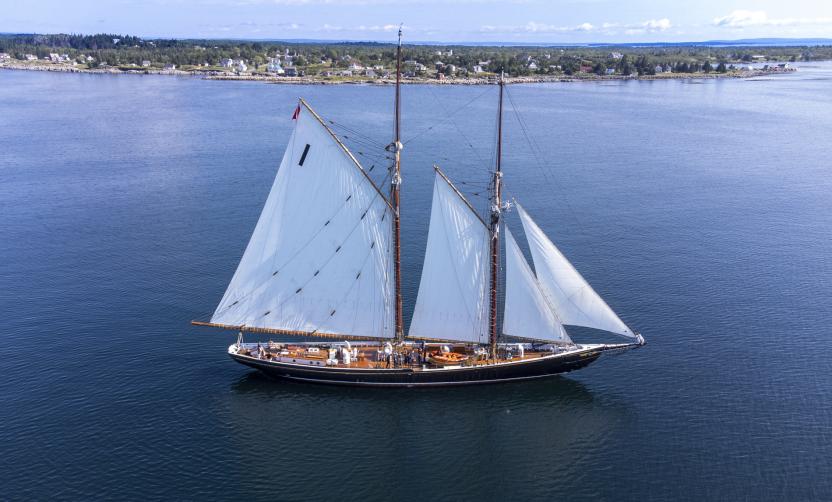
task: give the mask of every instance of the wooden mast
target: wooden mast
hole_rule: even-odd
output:
[[[490,251],[491,264],[490,277],[490,350],[492,358],[496,358],[497,338],[497,287],[499,267],[499,227],[501,212],[501,187],[502,127],[503,103],[503,74],[501,73],[499,84],[499,104],[498,108],[496,165],[492,185],[492,201],[490,225],[491,238]]]
[[[401,72],[402,46],[402,31],[400,26],[398,33],[395,97],[395,117],[393,149],[395,157],[391,185],[391,200],[393,208],[394,269],[395,293],[395,336],[397,341],[402,342],[404,337],[403,326],[403,313],[401,287],[401,256],[400,233],[400,187],[401,183],[400,168],[400,155],[402,148],[402,144],[400,140],[401,111],[400,98]]]

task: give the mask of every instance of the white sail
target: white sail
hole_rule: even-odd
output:
[[[235,274],[212,318],[213,323],[309,332],[375,337],[394,337],[394,299],[389,205],[363,173],[354,159],[305,104],[296,116],[296,124],[264,208]]]
[[[594,328],[633,338],[637,337],[584,279],[566,258],[523,209],[517,205],[529,244],[538,280],[547,299],[563,324]]]
[[[571,343],[571,340],[541,291],[538,282],[510,231],[506,228],[506,266],[505,305],[502,331],[505,335],[564,343]]]
[[[443,177],[438,172],[435,179],[430,224],[424,263],[415,309],[409,330],[409,337],[428,338],[483,343],[488,341],[488,319],[487,296],[489,244],[489,232],[486,226]]]

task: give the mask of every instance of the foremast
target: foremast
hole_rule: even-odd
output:
[[[499,233],[502,204],[501,198],[502,180],[501,162],[502,152],[502,125],[504,80],[501,72],[499,83],[499,99],[497,127],[496,164],[493,177],[491,198],[492,202],[489,228],[490,232],[490,289],[489,312],[489,336],[491,357],[496,359],[496,353],[498,337],[497,320],[497,296],[499,265],[499,250],[500,244]]]
[[[400,201],[400,187],[401,183],[400,164],[402,145],[400,138],[401,114],[401,94],[400,90],[401,80],[402,38],[401,25],[398,32],[395,96],[395,109],[394,140],[391,146],[394,153],[394,162],[390,190],[390,199],[393,207],[392,212],[394,255],[395,318],[395,340],[401,343],[404,339],[403,322],[403,308],[401,286]]]

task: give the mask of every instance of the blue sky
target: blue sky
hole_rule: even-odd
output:
[[[832,37],[832,0],[693,0],[689,1],[647,0],[614,1],[604,0],[212,0],[0,0],[0,32],[83,33],[111,32],[151,37],[199,37],[216,38],[393,40],[398,23],[404,23],[406,39],[417,41],[454,41],[559,42],[608,42],[687,41],[768,37]]]

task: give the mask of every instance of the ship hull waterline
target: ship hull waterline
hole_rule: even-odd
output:
[[[551,377],[586,367],[600,357],[603,352],[624,347],[597,346],[564,354],[559,354],[531,359],[474,366],[467,366],[436,368],[417,368],[365,369],[324,366],[314,366],[262,359],[229,351],[230,357],[239,363],[258,370],[270,378],[320,384],[374,387],[431,387],[491,384]]]

